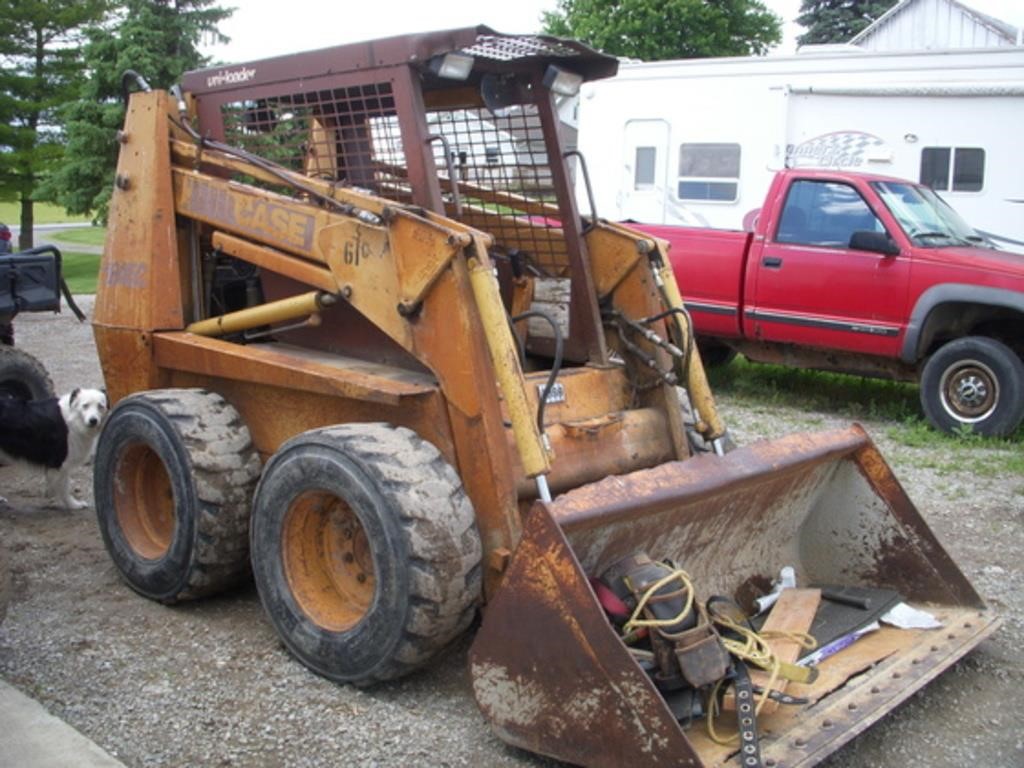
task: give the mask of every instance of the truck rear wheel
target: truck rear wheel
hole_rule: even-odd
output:
[[[702,363],[709,368],[716,367],[724,367],[730,363],[736,358],[737,354],[736,350],[726,345],[707,338],[699,338],[697,341]]]
[[[985,436],[1005,436],[1014,432],[1024,417],[1024,363],[1006,344],[992,338],[976,336],[951,341],[939,349],[926,364],[921,377],[920,396],[923,409],[929,421],[938,429],[949,432],[965,427]]]
[[[125,398],[112,411],[98,441],[94,471],[94,493],[99,525],[107,550],[128,584],[144,596],[167,603],[209,595],[239,582],[248,575],[248,525],[252,495],[261,469],[248,431],[235,409],[218,395],[202,390],[153,390]]]
[[[307,431],[284,444],[268,462],[256,492],[251,531],[252,566],[260,598],[276,630],[294,655],[311,669],[332,680],[364,686],[403,675],[427,661],[470,624],[481,592],[481,546],[473,510],[456,473],[433,446],[408,429],[381,424],[356,424]]]
[[[0,345],[0,397],[7,397],[25,400],[43,399],[54,396],[54,387],[49,375],[42,363],[31,355],[17,348]]]

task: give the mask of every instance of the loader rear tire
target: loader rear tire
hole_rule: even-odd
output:
[[[0,345],[0,396],[25,400],[43,399],[55,396],[51,378],[42,363],[31,355],[17,348]]]
[[[473,510],[457,474],[434,447],[410,430],[384,424],[355,424],[308,431],[285,443],[269,460],[256,491],[251,532],[253,572],[262,603],[280,637],[295,656],[310,669],[330,679],[365,686],[404,675],[429,660],[470,624],[481,594],[481,545]]]
[[[94,470],[94,495],[100,530],[110,556],[128,584],[141,595],[166,603],[206,596],[234,585],[249,576],[248,525],[252,497],[261,467],[248,431],[235,409],[218,395],[204,390],[166,389],[137,394],[121,400],[112,411],[98,441]]]
[[[699,433],[696,428],[696,421],[687,390],[683,387],[676,387],[676,392],[683,415],[684,426],[691,451],[695,454],[714,453],[714,446]],[[723,451],[728,454],[738,446],[727,429],[721,438]]]

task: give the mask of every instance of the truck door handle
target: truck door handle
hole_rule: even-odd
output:
[[[783,260],[781,257],[765,257],[762,259],[762,263],[765,267],[772,268],[779,268],[782,266]]]

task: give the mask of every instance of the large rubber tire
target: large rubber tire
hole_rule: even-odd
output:
[[[268,462],[256,492],[251,530],[253,571],[260,597],[273,625],[289,649],[307,667],[332,680],[364,686],[405,675],[431,658],[470,624],[481,594],[481,546],[473,509],[457,474],[433,446],[408,429],[382,424],[354,424],[307,431],[284,444]]]
[[[51,378],[42,363],[31,355],[17,348],[0,345],[0,397],[9,397],[24,400],[44,399],[54,396],[54,388]]]
[[[260,463],[248,431],[235,409],[218,395],[203,390],[171,389],[155,390],[125,398],[112,410],[98,440],[94,469],[94,494],[100,530],[109,554],[129,585],[142,595],[168,604],[215,593],[237,583],[249,576],[248,527],[252,496],[259,477]]]
[[[939,430],[950,432],[967,427],[976,433],[987,436],[1005,436],[1014,432],[1024,417],[1024,363],[1008,346],[993,338],[974,336],[951,341],[940,348],[927,362],[921,376],[920,399],[926,417]]]

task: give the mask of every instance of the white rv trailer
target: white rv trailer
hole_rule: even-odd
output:
[[[903,177],[932,185],[975,228],[995,238],[1001,247],[1024,250],[1024,47],[890,53],[867,52],[848,46],[825,46],[793,56],[703,59],[650,63],[623,63],[615,78],[584,84],[578,107],[578,145],[587,161],[599,215],[608,219],[740,229],[762,202],[773,172],[783,167],[839,168]],[[589,205],[580,182],[580,205],[584,211]]]

